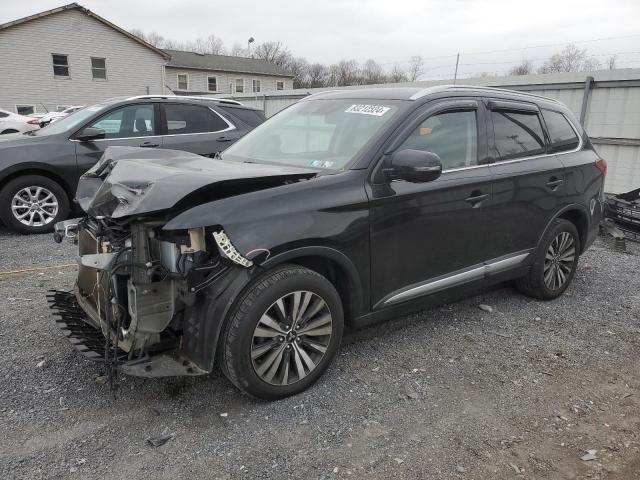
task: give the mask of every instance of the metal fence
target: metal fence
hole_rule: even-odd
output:
[[[559,100],[569,107],[587,130],[600,155],[607,160],[609,166],[605,189],[611,193],[618,193],[640,187],[640,69],[619,69],[590,72],[500,77],[486,77],[458,80],[457,84],[465,84],[498,87],[534,93]],[[302,89],[254,94],[239,94],[229,97],[264,110],[267,118],[308,95],[331,88]],[[421,87],[454,83],[447,80],[350,87],[338,87],[342,89],[416,86]]]

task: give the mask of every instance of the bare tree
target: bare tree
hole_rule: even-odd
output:
[[[359,74],[360,74],[357,61],[354,59],[350,60],[344,60],[340,61],[337,65],[337,85],[342,86],[357,85],[359,80]]]
[[[586,49],[581,49],[573,44],[568,44],[562,51],[551,56],[542,66],[537,72],[542,73],[569,72],[584,71],[591,71],[600,68],[600,62],[594,57],[589,57]]]
[[[284,67],[291,59],[291,53],[278,41],[267,41],[255,47],[251,53],[252,57],[264,60],[271,63]]]
[[[385,83],[386,79],[386,75],[384,71],[380,65],[376,61],[372,59],[368,59],[362,67],[361,72],[361,84],[378,84]]]
[[[593,57],[590,57],[585,59],[582,65],[581,71],[585,71],[589,72],[601,69],[601,65],[597,58]]]
[[[240,43],[236,42],[236,44],[235,42],[228,53],[232,56],[246,56],[246,50]]]
[[[616,67],[617,59],[617,55],[612,55],[607,59],[605,63],[607,68],[610,70],[614,70]]]
[[[406,82],[409,80],[406,73],[399,65],[395,65],[392,69],[390,73],[387,78],[392,83],[397,83]]]
[[[413,56],[411,58],[408,70],[408,76],[410,81],[414,81],[418,80],[420,76],[424,73],[424,62],[422,56]]]
[[[315,63],[310,65],[307,72],[307,87],[311,88],[315,88],[327,86],[331,86],[330,72],[328,67],[320,63]]]
[[[145,33],[142,30],[134,28],[134,29],[129,30],[129,33],[145,41],[147,41],[147,37]]]
[[[422,57],[418,56],[412,57],[410,67],[406,71],[396,64],[388,74],[374,59],[366,60],[361,69],[356,60],[344,60],[329,66],[319,63],[310,64],[304,57],[294,57],[280,41],[268,41],[258,45],[249,52],[242,44],[236,43],[227,51],[222,40],[213,34],[191,40],[183,41],[167,38],[155,32],[146,33],[139,29],[132,29],[131,33],[161,49],[190,51],[203,54],[228,54],[234,56],[249,56],[267,61],[278,65],[292,73],[295,88],[315,88],[329,86],[344,86],[351,85],[414,81],[418,79],[424,72],[424,63]]]
[[[305,58],[301,57],[293,58],[295,57],[290,57],[286,65],[282,65],[289,73],[293,75],[293,80],[294,88],[303,88],[307,86],[308,82],[308,77],[309,63]]]
[[[516,76],[524,75],[528,75],[533,73],[533,66],[532,62],[528,60],[524,60],[521,64],[513,67],[509,70],[509,75]]]
[[[222,39],[213,34],[211,34],[203,40],[203,44],[205,53],[219,55],[224,55],[226,52]]]

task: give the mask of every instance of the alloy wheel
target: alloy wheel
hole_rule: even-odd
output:
[[[545,256],[544,269],[544,282],[547,287],[552,290],[557,290],[564,286],[571,273],[575,259],[576,253],[574,237],[568,232],[560,232],[554,239],[549,246]]]
[[[296,291],[282,296],[263,313],[253,333],[251,349],[251,357],[254,370],[263,381],[273,385],[286,386],[300,381],[315,369],[323,358],[329,346],[333,327],[331,312],[326,302],[316,293],[305,291]]]
[[[39,186],[29,186],[21,189],[12,197],[11,207],[12,213],[19,222],[27,226],[34,227],[38,227],[46,225],[53,221],[58,213],[59,207],[58,200],[52,192],[46,188]]]

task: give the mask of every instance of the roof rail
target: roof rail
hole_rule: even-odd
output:
[[[319,95],[330,93],[348,91],[344,89],[334,89],[330,90],[325,90],[317,92],[312,93],[310,94],[306,97],[304,98],[306,99]]]
[[[127,100],[144,99],[178,99],[201,100],[212,101],[220,103],[225,103],[235,105],[244,105],[240,102],[232,99],[217,98],[213,97],[199,96],[193,96],[171,95],[139,95],[127,98]]]
[[[484,86],[462,85],[452,85],[451,88],[458,89],[464,89],[485,90],[490,92],[494,92],[515,93],[525,96],[529,96],[542,99],[551,101],[555,103],[562,104],[559,100],[552,98],[530,93],[529,92],[511,89],[505,88]],[[518,87],[515,84],[514,87]]]
[[[452,85],[437,85],[433,86],[427,87],[417,92],[409,98],[412,100],[416,100],[421,98],[427,95],[440,92],[448,89],[452,87]]]
[[[416,100],[430,94],[437,93],[447,90],[473,90],[493,92],[513,93],[548,100],[560,104],[562,103],[555,99],[522,91],[496,87],[479,86],[469,85],[452,85],[448,84],[446,85],[438,85],[424,88],[410,97],[411,100]]]

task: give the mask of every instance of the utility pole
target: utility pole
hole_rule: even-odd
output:
[[[453,84],[455,85],[456,83],[458,71],[459,61],[460,55],[459,53],[457,54],[456,63],[454,77]]]

